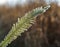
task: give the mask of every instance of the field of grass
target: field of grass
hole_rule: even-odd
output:
[[[27,30],[29,31],[27,31],[23,33],[22,32],[22,36],[20,36],[10,44],[6,47],[60,47],[60,5],[59,7],[56,3],[52,2],[51,4],[50,2],[51,7],[48,11],[40,15],[37,15],[39,16],[35,19],[36,21],[32,26],[32,27]],[[17,22],[18,17],[21,18],[24,14],[33,9],[37,7],[44,6],[48,5],[44,2],[42,3],[35,3],[37,2],[34,3],[25,5],[24,7],[17,5],[16,7],[12,7],[8,8],[10,7],[1,6],[0,9],[0,42],[1,42],[10,30],[13,24]]]

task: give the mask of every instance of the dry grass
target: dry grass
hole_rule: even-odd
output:
[[[51,7],[48,11],[43,14],[38,16],[36,19],[36,23],[29,29],[28,30],[27,32],[23,33],[22,32],[22,36],[17,38],[16,40],[11,43],[8,47],[10,46],[11,47],[60,47],[59,45],[60,43],[60,7],[55,3],[51,3],[51,5],[50,3]],[[12,24],[16,22],[18,17],[21,17],[22,16],[27,12],[33,9],[34,8],[41,6],[45,6],[46,4],[47,3],[42,4],[44,3],[33,3],[31,4],[25,5],[24,7],[20,6],[18,6],[11,8],[6,8],[3,6],[4,7],[0,7],[0,29],[4,31],[1,32],[4,33],[0,35],[1,36],[0,41],[4,38],[4,36],[8,33],[12,26]]]

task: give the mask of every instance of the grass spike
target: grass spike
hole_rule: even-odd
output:
[[[43,8],[41,7],[37,7],[39,8],[33,9],[34,10],[27,12],[29,13],[24,14],[26,15],[20,18],[22,19],[18,18],[18,22],[15,24],[13,24],[12,28],[7,35],[8,36],[5,36],[4,40],[0,43],[0,47],[7,47],[8,45],[9,44],[13,41],[19,36],[21,36],[21,33],[25,33],[23,32],[28,29],[28,28],[32,26],[31,22],[32,23],[34,22],[32,22],[36,16],[37,15],[43,13],[49,8],[51,7],[47,6]]]

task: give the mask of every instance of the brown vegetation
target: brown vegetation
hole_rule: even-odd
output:
[[[50,3],[51,7],[48,11],[41,15],[40,15],[36,18],[36,22],[32,27],[28,29],[29,30],[24,33],[22,33],[22,36],[17,38],[16,40],[11,43],[8,47],[60,47],[60,7],[55,3],[51,3],[51,5]],[[24,7],[20,6],[17,6],[12,8],[0,7],[0,31],[1,29],[0,34],[0,42],[2,40],[9,31],[11,29],[13,22],[14,24],[17,20],[17,18],[22,16],[27,12],[33,9],[34,8],[41,6],[45,6],[46,4],[41,3],[43,4],[39,3],[33,3],[31,4],[25,5]],[[2,35],[1,33],[2,31]]]

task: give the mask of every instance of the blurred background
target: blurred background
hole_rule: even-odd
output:
[[[26,13],[31,10],[35,8],[43,6],[43,7],[49,4],[50,6],[51,4],[51,8],[47,11],[44,13],[40,15],[38,15],[37,19],[36,17],[36,22],[35,22],[33,26],[32,24],[32,27],[28,29],[29,30],[23,33],[22,32],[22,36],[20,36],[10,44],[6,47],[60,47],[60,0],[0,0],[0,43],[8,33],[12,27],[13,24],[17,22],[18,16],[20,18],[26,14],[24,13]],[[42,32],[41,30],[42,28]]]
[[[28,3],[31,2],[39,2],[41,0],[1,0],[0,3],[0,5],[6,5],[15,6],[17,4],[23,5]],[[49,4],[51,2],[57,2],[59,6],[60,4],[60,0],[44,0]]]

